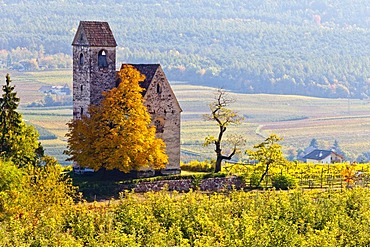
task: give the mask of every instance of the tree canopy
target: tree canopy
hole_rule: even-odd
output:
[[[284,166],[287,164],[287,160],[284,157],[283,153],[281,149],[281,145],[277,143],[283,139],[274,134],[272,134],[259,144],[253,146],[255,150],[246,150],[246,152],[249,156],[251,160],[255,160],[259,161],[260,166],[263,171],[262,175],[257,185],[258,187],[268,173],[271,167]]]
[[[370,30],[367,0],[293,0],[289,1],[253,0],[242,2],[238,0],[178,1],[153,0],[139,1],[128,0],[124,2],[111,0],[90,2],[86,1],[51,1],[31,0],[27,1],[3,0],[0,4],[0,20],[3,24],[0,33],[0,67],[26,70],[71,67],[71,41],[80,20],[103,20],[109,22],[118,43],[117,55],[118,61],[129,61],[133,63],[161,63],[168,77],[178,80],[183,80],[250,93],[268,93],[291,94],[325,97],[346,97],[365,98],[370,95],[370,61],[368,40]]]
[[[83,115],[81,119],[74,120],[68,123],[69,131],[67,134],[68,140],[68,149],[66,153],[71,156],[70,159],[76,162],[79,166],[92,168],[96,170],[103,168],[110,170],[117,169],[126,173],[135,170],[143,168],[149,168],[158,169],[163,168],[167,162],[167,156],[165,153],[165,145],[162,139],[155,138],[155,127],[151,125],[150,115],[143,103],[142,89],[138,83],[145,78],[135,68],[130,65],[126,65],[117,73],[121,81],[118,87],[104,93],[104,98],[100,106],[89,106],[89,115]]]
[[[22,115],[16,111],[19,104],[20,100],[14,91],[15,87],[10,84],[11,80],[8,73],[6,76],[6,82],[2,89],[3,93],[0,99],[0,153],[2,158],[6,160],[12,160],[17,166],[25,166],[28,164],[35,164],[40,160],[38,160],[43,154],[43,149],[41,145],[38,141],[38,133],[33,126],[26,125],[22,119]]]

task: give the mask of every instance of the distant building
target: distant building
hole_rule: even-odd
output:
[[[316,148],[312,146],[310,146],[308,147],[303,150],[299,150],[298,152],[297,159],[300,161],[305,162],[305,161],[304,157],[308,154],[315,150]]]
[[[322,150],[316,149],[311,152],[303,157],[306,163],[322,164],[341,163],[344,161],[344,157],[341,155],[329,150]]]
[[[102,92],[107,91],[119,85],[119,80],[116,69],[116,42],[112,32],[107,22],[85,21],[81,21],[76,33],[72,44],[73,48],[73,118],[78,119],[87,112],[89,105],[99,105],[103,99]],[[175,174],[180,173],[180,118],[181,108],[173,92],[164,72],[159,64],[130,64],[146,77],[139,85],[146,90],[143,91],[144,103],[151,115],[152,125],[156,127],[156,133],[157,137],[163,139],[166,145],[166,151],[169,161],[165,169],[159,171],[163,174]]]
[[[57,86],[47,85],[40,87],[41,88],[37,91],[47,94],[64,95],[71,95],[71,90],[67,84],[63,85],[65,86]]]

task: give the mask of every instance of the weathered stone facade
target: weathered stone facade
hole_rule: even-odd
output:
[[[83,114],[87,114],[87,109],[90,104],[99,104],[102,99],[102,92],[107,91],[116,86],[118,82],[116,68],[116,42],[107,22],[81,22],[75,36],[73,43],[73,96],[74,104],[73,113],[74,119],[79,119]],[[147,78],[140,84],[144,89],[144,103],[151,115],[152,123],[157,129],[157,137],[162,138],[166,145],[166,152],[169,158],[169,163],[165,169],[161,170],[161,174],[176,174],[180,172],[180,114],[182,110],[160,65],[158,64],[131,64]],[[144,174],[151,174],[147,170]]]
[[[165,170],[162,171],[162,174],[168,174],[179,173],[180,155],[180,117],[181,109],[179,105],[168,81],[160,65],[156,64],[144,65],[146,64],[133,64],[134,67],[146,76],[146,80],[140,84],[145,89],[144,94],[144,103],[148,110],[151,116],[152,123],[157,129],[156,133],[157,137],[163,139],[166,144],[166,152],[170,161]]]
[[[73,100],[74,104],[73,113],[74,119],[80,118],[82,114],[86,114],[90,104],[99,104],[102,99],[102,92],[110,90],[115,86],[116,78],[116,43],[107,22],[81,22],[78,29],[72,44],[73,48]],[[98,39],[101,35],[109,37],[108,41]]]

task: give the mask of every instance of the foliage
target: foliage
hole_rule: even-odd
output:
[[[277,189],[287,190],[288,189],[293,189],[297,187],[297,181],[293,176],[286,174],[281,174],[274,176],[272,179],[272,186]]]
[[[55,225],[60,220],[64,210],[67,210],[73,203],[75,196],[75,189],[72,185],[71,180],[62,173],[62,169],[52,157],[45,156],[43,159],[44,166],[28,166],[23,168],[19,168],[10,162],[0,162],[1,191],[0,192],[0,221],[11,222],[15,224],[9,225],[10,229],[14,228],[15,230],[22,226],[23,232],[11,232],[5,239],[5,242],[11,236],[16,236],[26,239],[32,239],[36,233],[34,228],[41,227],[46,231],[44,238],[48,234]]]
[[[9,1],[5,0],[0,2],[0,13],[3,34],[0,39],[0,67],[26,70],[71,67],[70,45],[79,21],[97,19],[109,21],[118,43],[123,47],[118,50],[118,61],[129,61],[133,63],[156,63],[160,61],[168,76],[176,79],[226,87],[230,89],[251,93],[274,93],[301,94],[324,97],[353,97],[360,98],[369,96],[368,78],[370,73],[368,47],[369,25],[367,8],[368,2],[364,0],[340,0],[324,1],[296,0],[288,1],[254,0],[242,3],[236,0],[227,0],[223,1],[211,0],[207,2],[194,0],[180,2],[150,1],[143,3],[131,0],[124,3],[111,0],[90,5],[87,1],[61,1],[44,2],[39,0],[21,1]]]
[[[341,175],[343,176],[344,180],[347,184],[347,187],[351,185],[352,184],[353,184],[355,177],[356,173],[355,175],[355,169],[354,165],[348,165],[345,167],[346,168],[342,170]]]
[[[195,192],[180,194],[176,192],[152,192],[141,195],[125,192],[119,201],[112,203],[79,203],[73,206],[68,206],[62,211],[57,212],[47,221],[41,212],[37,221],[28,221],[18,218],[10,218],[0,224],[0,244],[18,246],[26,245],[77,246],[257,246],[366,246],[370,244],[369,221],[370,196],[367,189],[354,189],[342,191],[305,191],[295,190],[287,192],[266,191],[262,192],[240,192],[234,191],[229,194],[213,194],[209,195]]]
[[[281,149],[281,145],[277,144],[278,140],[279,141],[283,139],[276,135],[272,134],[261,143],[254,146],[257,151],[249,150],[246,151],[248,154],[251,160],[255,160],[259,161],[260,167],[264,170],[260,179],[258,187],[264,178],[268,173],[271,167],[285,166],[287,162],[283,154]]]
[[[214,161],[213,163],[208,160],[203,161],[193,160],[187,163],[180,163],[180,166],[181,170],[185,171],[204,172],[209,172],[214,171]]]
[[[262,172],[258,170],[255,170],[249,177],[245,176],[244,175],[244,179],[247,185],[248,183],[251,188],[255,188],[259,187],[261,183],[260,180],[262,176]]]
[[[0,126],[1,130],[0,135],[0,151],[1,155],[4,159],[11,160],[19,166],[25,166],[29,164],[36,164],[41,156],[43,155],[43,149],[41,145],[38,141],[38,134],[33,126],[28,126],[23,122],[21,114],[16,111],[19,105],[19,99],[14,91],[14,86],[9,85],[11,81],[8,73],[6,79],[6,84],[2,88],[4,93],[0,99]]]
[[[119,71],[118,75],[121,81],[118,87],[104,93],[105,97],[100,106],[89,106],[89,112],[90,116],[84,114],[81,119],[74,120],[68,124],[69,130],[67,134],[68,140],[68,150],[66,153],[71,156],[69,160],[75,161],[79,166],[92,168],[96,170],[103,168],[110,170],[117,168],[125,173],[142,168],[152,168],[156,169],[163,168],[167,162],[167,157],[163,140],[155,137],[155,127],[150,125],[150,116],[146,108],[143,103],[143,99],[141,93],[143,89],[140,87],[139,82],[144,80],[144,76],[140,74],[137,70],[130,65],[127,65]]]
[[[318,142],[316,138],[313,138],[310,143],[309,147],[312,147],[316,149],[319,147]]]
[[[228,98],[224,90],[219,89],[216,94],[215,101],[210,104],[210,109],[211,113],[203,116],[205,119],[211,121],[215,121],[219,129],[217,137],[213,136],[209,136],[205,138],[204,147],[214,143],[215,147],[216,157],[215,172],[221,172],[221,164],[223,160],[229,160],[235,155],[238,150],[238,146],[242,145],[246,141],[239,135],[235,135],[228,140],[231,145],[232,151],[227,155],[223,155],[222,140],[223,136],[227,129],[230,124],[239,124],[243,119],[243,117],[239,116],[236,111],[226,108],[234,101]]]
[[[21,186],[21,184],[23,173],[18,167],[14,165],[10,162],[5,162],[0,159],[0,221],[4,217],[9,206],[16,197],[19,190]]]
[[[10,153],[12,143],[11,139],[12,132],[16,132],[19,129],[22,122],[21,116],[16,110],[18,107],[20,99],[16,96],[16,92],[14,92],[14,86],[10,86],[11,79],[8,73],[6,76],[6,84],[2,86],[3,95],[0,99],[1,112],[0,116],[1,130],[1,143],[0,141],[1,154],[6,154]]]

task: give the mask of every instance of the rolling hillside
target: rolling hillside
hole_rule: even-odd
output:
[[[128,0],[123,2],[114,0],[78,1],[64,0],[40,1],[1,0],[0,5],[0,67],[21,70],[29,70],[67,68],[71,66],[71,43],[76,29],[80,20],[90,20],[109,21],[118,43],[118,61],[134,63],[161,63],[167,74],[173,80],[191,81],[199,85],[228,88],[236,92],[288,94],[335,98],[367,98],[370,94],[370,8],[367,0],[294,0],[290,1],[254,0],[245,2],[237,0],[180,1],[152,0],[138,1]]]
[[[370,100],[348,99],[327,99],[302,96],[234,93],[230,92],[229,96],[237,101],[230,106],[246,118],[240,126],[230,127],[226,133],[241,133],[247,138],[247,144],[244,148],[249,149],[271,133],[275,133],[284,138],[283,143],[285,154],[307,147],[312,139],[316,138],[322,148],[330,148],[336,140],[351,159],[355,159],[361,153],[370,151]],[[22,104],[21,112],[26,120],[56,135],[57,139],[41,140],[48,153],[58,157],[62,162],[66,157],[61,154],[65,148],[66,140],[64,136],[67,130],[66,124],[72,117],[72,107],[28,108],[25,105],[44,96],[36,90],[47,82],[56,85],[64,85],[66,79],[72,82],[71,71],[56,71],[50,72],[15,73],[12,77]],[[201,145],[208,134],[217,134],[217,128],[215,123],[203,121],[203,114],[208,113],[208,104],[213,100],[215,88],[203,86],[197,86],[184,82],[172,81],[171,84],[183,110],[181,137],[183,156],[183,160],[194,158],[211,158],[215,156],[212,147],[206,148]]]

